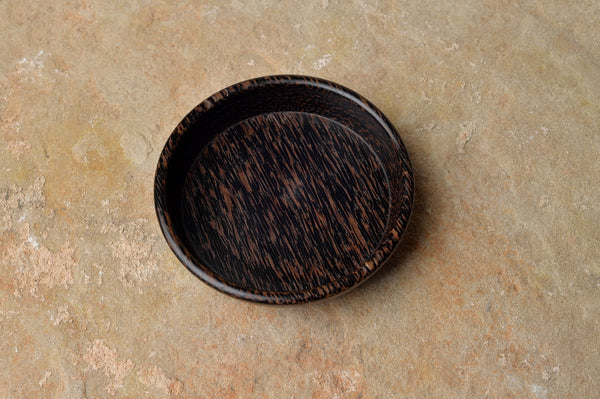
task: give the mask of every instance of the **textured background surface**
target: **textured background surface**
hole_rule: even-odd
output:
[[[0,2],[0,243],[0,392],[2,397],[160,397],[203,398],[289,397],[309,398],[466,397],[590,397],[600,391],[599,337],[600,333],[600,7],[596,0],[572,1],[312,1],[262,1],[158,2],[13,1]],[[327,302],[298,307],[264,307],[233,300],[199,282],[177,262],[160,235],[152,203],[153,172],[158,155],[171,130],[190,109],[210,94],[239,80],[274,73],[304,73],[331,79],[360,92],[380,107],[401,132],[412,158],[417,182],[417,206],[408,234],[391,262],[368,283],[344,296]]]

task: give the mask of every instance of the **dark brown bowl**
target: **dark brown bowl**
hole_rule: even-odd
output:
[[[407,226],[413,204],[414,187],[412,170],[405,147],[389,120],[371,103],[353,91],[326,80],[302,76],[271,76],[245,81],[226,88],[202,102],[185,117],[170,136],[159,159],[155,180],[155,206],[162,232],[177,257],[189,270],[206,283],[230,295],[251,301],[275,304],[301,303],[326,298],[358,285],[380,268],[391,255]]]

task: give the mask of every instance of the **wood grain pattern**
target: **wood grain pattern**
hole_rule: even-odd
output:
[[[325,298],[357,285],[377,270],[391,255],[407,225],[413,202],[413,183],[412,172],[406,151],[398,135],[382,113],[358,94],[331,82],[302,76],[272,76],[239,83],[213,95],[188,114],[171,135],[160,157],[155,180],[155,201],[158,218],[165,237],[178,258],[196,275],[214,287],[237,297],[264,303],[296,303]]]

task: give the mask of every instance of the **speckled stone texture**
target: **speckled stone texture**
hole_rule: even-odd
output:
[[[7,0],[0,5],[0,237],[0,398],[265,398],[524,397],[539,398],[594,397],[600,390],[600,29],[600,4],[596,1],[308,1],[104,2]],[[237,81],[278,72],[314,75],[344,84],[372,100],[397,126],[411,155],[417,185],[415,211],[406,236],[392,260],[373,279],[340,298],[298,307],[264,307],[230,298],[203,284],[177,262],[159,233],[152,200],[154,170],[162,145],[182,117],[205,97]]]

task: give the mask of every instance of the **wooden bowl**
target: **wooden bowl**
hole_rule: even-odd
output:
[[[232,296],[256,302],[275,304],[301,303],[326,298],[358,285],[380,268],[391,255],[407,226],[413,205],[414,185],[411,165],[404,145],[390,122],[374,105],[356,93],[340,85],[321,79],[303,76],[269,76],[245,81],[226,88],[202,102],[183,119],[168,139],[159,160],[155,178],[155,206],[161,229],[169,245],[181,262],[194,274],[208,284]]]

